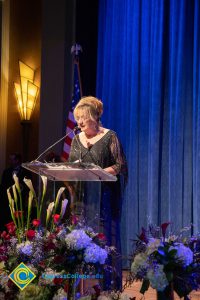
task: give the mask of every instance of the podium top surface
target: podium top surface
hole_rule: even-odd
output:
[[[38,161],[34,161],[29,163],[23,163],[22,166],[32,172],[37,174],[46,176],[49,180],[56,181],[116,181],[117,177],[105,171],[100,167],[94,164],[88,164],[79,162],[67,163],[68,162],[62,163],[43,163]]]

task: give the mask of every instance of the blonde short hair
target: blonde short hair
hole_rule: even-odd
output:
[[[89,96],[81,98],[77,105],[75,106],[74,111],[74,116],[77,121],[77,117],[81,114],[79,113],[82,112],[84,113],[91,119],[98,122],[100,121],[100,118],[103,112],[103,105],[102,101],[92,96]]]

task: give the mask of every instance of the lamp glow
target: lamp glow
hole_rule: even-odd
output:
[[[14,83],[14,88],[16,97],[21,120],[24,121],[29,121],[35,107],[36,101],[38,95],[39,89],[34,83],[34,78],[35,72],[32,68],[20,61],[19,62],[20,80],[20,84],[16,83]]]

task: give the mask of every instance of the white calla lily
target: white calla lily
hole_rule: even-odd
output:
[[[36,198],[36,194],[35,191],[33,187],[32,181],[30,179],[26,178],[23,179],[24,182],[32,193],[34,198],[35,196]]]
[[[43,175],[41,175],[41,177],[43,184],[43,198],[46,193],[47,187],[47,177]]]
[[[63,201],[62,199],[62,204],[60,216],[60,219],[62,219],[65,213],[68,202],[68,199],[64,199]]]
[[[15,173],[13,175],[13,179],[15,183],[15,185],[17,189],[18,192],[21,193],[20,184],[19,183],[19,179]]]
[[[65,189],[65,187],[62,187],[58,190],[55,203],[55,211],[57,209],[59,202],[61,196]]]
[[[46,219],[46,225],[48,225],[49,220],[53,210],[54,206],[54,204],[56,203],[52,202],[48,205]]]

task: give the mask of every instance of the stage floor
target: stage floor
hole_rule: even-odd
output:
[[[143,296],[140,292],[141,282],[134,282],[131,286],[125,289],[124,294],[126,294],[130,296],[130,298],[136,297],[136,300],[156,300],[156,293],[154,289],[150,288],[149,289],[145,294],[145,296]],[[99,282],[95,280],[84,280],[82,288],[86,291],[86,290],[90,290],[91,287]],[[200,291],[195,291],[190,294],[190,299],[193,300],[200,300]],[[128,273],[127,271],[123,271],[123,282],[125,282],[125,279]],[[175,300],[183,300],[183,298],[177,297],[179,296],[175,295]]]
[[[133,298],[134,297],[136,297],[136,300],[156,300],[156,294],[154,289],[150,288],[149,289],[145,294],[145,296],[144,298],[142,294],[140,294],[139,289],[140,291],[141,283],[139,282],[134,282],[131,286],[131,287],[125,289],[124,293],[128,295]],[[200,291],[196,291],[191,293],[190,298],[192,300],[200,300]],[[123,273],[123,278],[124,280],[127,274],[127,273],[125,270]],[[181,298],[176,295],[175,296],[175,300],[179,300],[184,298]]]

